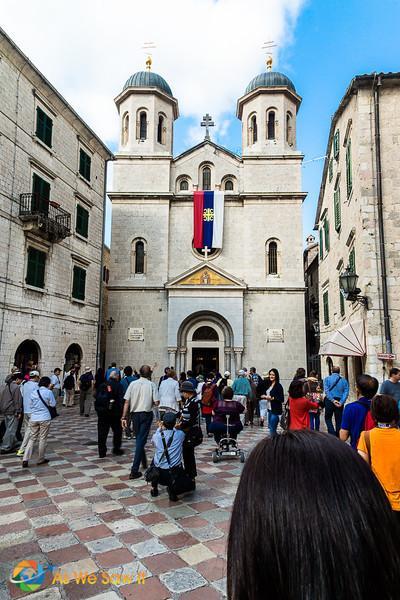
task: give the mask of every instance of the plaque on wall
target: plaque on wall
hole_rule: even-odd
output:
[[[284,330],[282,329],[267,329],[266,332],[267,333],[266,338],[267,342],[284,342]]]
[[[128,331],[128,341],[144,341],[144,328],[129,328]]]

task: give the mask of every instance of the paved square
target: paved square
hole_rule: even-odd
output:
[[[140,599],[150,600],[200,598],[211,600],[225,597],[226,581],[226,545],[231,508],[243,465],[237,460],[227,460],[214,465],[211,458],[214,441],[206,438],[196,452],[198,474],[196,491],[186,495],[177,503],[170,502],[164,488],[160,486],[160,496],[154,499],[150,497],[150,486],[143,480],[129,481],[128,477],[134,441],[124,441],[125,456],[108,455],[105,459],[98,459],[96,440],[97,434],[97,419],[94,413],[89,419],[80,417],[76,408],[60,410],[61,416],[51,424],[47,457],[51,460],[48,466],[36,467],[34,457],[30,469],[22,469],[20,459],[14,455],[0,456],[0,600],[24,597],[41,600],[90,598],[99,600]],[[28,594],[9,581],[14,566],[25,558],[56,565],[57,580],[48,572],[39,590]],[[239,438],[240,446],[247,452],[267,434],[267,429],[245,427]],[[148,455],[152,452],[149,444]]]

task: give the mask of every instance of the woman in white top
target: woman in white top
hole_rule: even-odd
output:
[[[202,394],[202,389],[204,385],[204,379],[203,375],[198,375],[196,378],[196,379],[198,383],[196,389],[197,397],[197,399],[200,403]]]
[[[42,377],[39,382],[39,388],[32,392],[30,402],[30,422],[29,420],[30,436],[25,451],[22,464],[23,468],[27,468],[32,454],[35,442],[39,439],[39,453],[37,465],[45,465],[50,461],[45,458],[45,454],[47,439],[51,422],[51,415],[48,406],[56,407],[56,401],[52,392],[49,388],[51,383],[49,377]]]
[[[159,409],[160,413],[165,412],[165,408],[169,408],[179,412],[179,403],[181,399],[178,382],[176,378],[176,373],[174,370],[170,370],[166,379],[161,382],[159,389]]]

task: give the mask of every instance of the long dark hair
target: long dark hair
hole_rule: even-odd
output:
[[[280,378],[278,370],[275,368],[271,368],[270,370],[269,368],[268,375],[271,371],[272,372],[275,374],[275,384],[279,383],[280,382]]]
[[[244,467],[234,504],[228,541],[228,600],[258,600],[262,598],[277,600],[319,600],[342,599],[363,600],[374,597],[387,600],[398,598],[398,576],[400,568],[400,526],[392,511],[385,493],[366,462],[351,448],[333,436],[318,431],[291,431],[263,440],[254,448]]]

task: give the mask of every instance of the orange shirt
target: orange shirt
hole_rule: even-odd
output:
[[[371,452],[370,461],[373,472],[379,480],[387,495],[393,510],[400,511],[400,430],[396,428],[376,428],[370,430],[370,444]],[[362,432],[358,444],[358,449],[368,455],[367,447],[365,441],[365,432]]]

